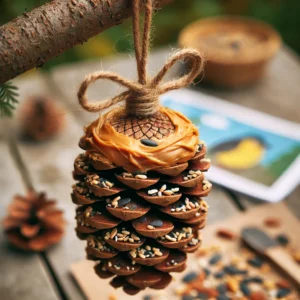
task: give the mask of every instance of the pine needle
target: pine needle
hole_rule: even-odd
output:
[[[3,117],[12,117],[13,113],[13,109],[14,111],[18,102],[17,98],[19,95],[17,92],[18,88],[15,86],[10,82],[3,83],[5,84],[0,85],[0,116]]]

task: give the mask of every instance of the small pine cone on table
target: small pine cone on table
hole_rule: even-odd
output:
[[[26,100],[20,116],[21,122],[21,133],[23,138],[38,142],[46,141],[54,137],[61,131],[64,126],[65,120],[64,114],[61,108],[56,105],[53,100],[43,96],[34,96]]]
[[[63,216],[63,212],[56,207],[56,200],[48,200],[45,193],[37,193],[32,190],[29,190],[26,196],[16,195],[8,208],[8,216],[3,221],[3,225],[5,233],[9,241],[17,248],[27,251],[42,251],[59,242],[62,238],[64,233],[65,223]]]
[[[207,196],[212,186],[205,178],[204,174],[210,166],[210,160],[205,158],[206,146],[199,138],[198,130],[190,121],[181,114],[170,109],[160,107],[159,111],[148,117],[127,116],[122,108],[114,109],[102,116],[85,128],[85,133],[78,145],[85,151],[76,158],[74,164],[74,178],[78,182],[73,186],[72,201],[78,206],[76,210],[77,225],[76,230],[78,237],[87,241],[86,250],[88,259],[99,261],[95,266],[95,270],[100,278],[112,278],[111,285],[116,288],[122,287],[126,293],[134,295],[144,288],[163,289],[172,281],[170,273],[185,271],[188,253],[194,252],[201,246],[201,236],[199,230],[204,229],[209,205],[201,198]]]

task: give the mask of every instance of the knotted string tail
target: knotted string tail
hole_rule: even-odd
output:
[[[141,84],[142,76],[141,65],[140,60],[141,62],[141,56],[140,35],[140,5],[139,1],[135,1],[135,0],[132,2],[133,8],[132,16],[133,22],[133,30],[134,44],[135,54],[137,65],[137,69],[139,81]]]
[[[145,9],[144,25],[142,46],[141,48],[140,25],[140,0],[133,0],[133,27],[134,41],[139,81],[135,82],[128,80],[113,72],[103,71],[96,72],[89,74],[81,84],[78,93],[78,99],[80,104],[86,111],[93,112],[98,112],[122,101],[126,102],[125,110],[128,115],[147,116],[151,115],[158,111],[159,107],[159,96],[171,90],[179,89],[187,86],[203,71],[204,62],[202,55],[193,49],[185,49],[175,53],[166,63],[156,76],[152,79],[147,79],[147,67],[150,37],[151,22],[153,10],[152,5],[152,0],[146,0]],[[97,102],[89,103],[86,94],[89,85],[99,79],[104,79],[112,81],[127,88],[126,91],[112,98]],[[179,78],[163,84],[161,82],[168,71],[177,62],[183,60],[189,62],[189,70],[187,74]]]
[[[141,84],[146,85],[147,81],[147,68],[150,38],[153,11],[152,0],[146,0],[145,6],[143,35],[141,38],[140,19],[140,0],[133,0],[133,35],[134,39],[135,53],[137,64],[138,77]],[[142,46],[141,44],[142,41]]]

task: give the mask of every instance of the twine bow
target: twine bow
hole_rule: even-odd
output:
[[[204,61],[199,52],[193,49],[184,49],[177,52],[169,59],[155,77],[151,79],[147,78],[147,67],[150,37],[150,33],[153,11],[152,0],[146,0],[145,6],[144,27],[141,47],[140,20],[140,0],[133,0],[133,29],[135,52],[137,64],[138,78],[138,82],[131,81],[123,77],[116,73],[108,71],[100,71],[89,74],[81,84],[78,93],[78,99],[80,104],[86,111],[93,112],[98,112],[113,105],[125,100],[125,107],[127,115],[148,116],[158,111],[159,107],[159,96],[169,91],[182,88],[188,86],[203,70]],[[99,102],[89,103],[86,94],[89,85],[99,79],[103,79],[110,80],[127,88],[126,91],[110,99],[103,100]],[[187,74],[177,79],[161,84],[162,81],[168,70],[178,62],[183,60],[189,62],[189,70]]]

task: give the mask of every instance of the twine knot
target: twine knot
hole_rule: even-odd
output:
[[[143,87],[138,91],[131,91],[130,95],[128,97],[128,101],[126,101],[126,105],[125,108],[128,116],[129,115],[134,115],[145,116],[154,114],[158,109],[159,107],[159,95],[156,88],[148,87]]]
[[[86,111],[93,112],[98,112],[122,101],[125,101],[125,110],[127,115],[132,115],[145,117],[153,114],[159,110],[159,96],[171,90],[179,89],[188,86],[202,72],[204,64],[204,60],[199,52],[193,49],[184,49],[174,53],[154,78],[148,80],[146,71],[147,67],[150,38],[150,33],[153,7],[152,6],[152,0],[146,0],[145,7],[145,15],[144,32],[142,40],[143,44],[140,45],[141,39],[140,35],[139,18],[140,0],[133,0],[133,28],[135,49],[139,82],[130,81],[124,78],[117,73],[105,71],[100,71],[89,74],[81,84],[78,93],[78,99],[80,104]],[[105,79],[110,80],[127,88],[126,91],[112,98],[98,102],[89,103],[86,94],[89,85],[99,79]],[[165,83],[161,83],[168,70],[174,66],[179,61],[185,61],[188,65],[189,70],[188,73],[177,79]]]

